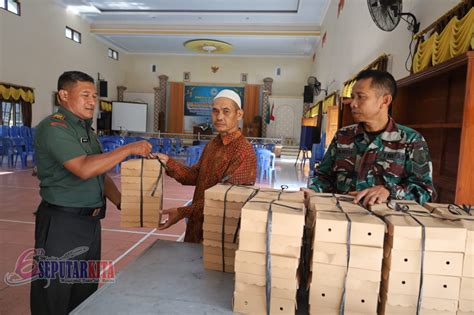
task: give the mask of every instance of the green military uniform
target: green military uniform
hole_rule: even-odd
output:
[[[37,162],[38,176],[40,183],[40,194],[43,200],[55,205],[81,207],[101,207],[103,203],[104,179],[103,175],[86,180],[81,179],[64,168],[63,163],[74,158],[84,155],[98,154],[102,152],[100,144],[96,135],[91,129],[92,120],[82,120],[69,111],[61,107],[58,112],[46,118],[36,127],[35,146]]]
[[[348,126],[339,130],[332,141],[322,161],[316,170],[310,188],[319,192],[347,193],[351,191],[360,191],[378,185],[384,185],[390,192],[390,199],[400,199],[415,200],[422,204],[434,199],[436,195],[432,179],[432,165],[426,141],[419,133],[412,129],[398,124],[390,116],[388,125],[383,132],[376,135],[365,132],[362,123]]]
[[[65,162],[80,156],[98,154],[102,152],[100,144],[96,135],[91,129],[92,120],[83,120],[61,106],[58,112],[44,119],[36,128],[36,133],[34,142],[38,175],[40,182],[40,193],[42,200],[36,213],[35,240],[35,249],[44,249],[44,256],[48,259],[61,257],[72,250],[85,247],[87,251],[71,258],[68,260],[100,260],[101,240],[101,230],[100,219],[105,216],[104,184],[104,174],[85,180],[81,179],[69,171],[63,166]],[[62,283],[59,278],[51,279],[48,287],[46,279],[38,279],[33,281],[31,287],[31,310],[33,314],[67,314],[89,296],[97,289],[98,283]],[[45,257],[35,257],[37,263]]]

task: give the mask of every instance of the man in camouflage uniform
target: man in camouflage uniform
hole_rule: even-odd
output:
[[[396,83],[392,75],[387,72],[372,70],[366,70],[358,74],[352,93],[351,109],[354,119],[358,124],[351,125],[338,130],[318,168],[315,172],[315,177],[309,187],[318,192],[330,192],[355,195],[355,202],[361,201],[364,206],[384,202],[388,199],[401,199],[414,200],[422,204],[434,199],[436,195],[432,179],[432,164],[426,141],[419,133],[412,129],[398,124],[389,115],[389,108],[396,95],[397,90]]]

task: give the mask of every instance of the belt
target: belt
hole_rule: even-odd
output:
[[[57,214],[61,212],[72,215],[84,217],[90,217],[94,219],[101,219],[105,217],[105,212],[106,208],[105,204],[101,207],[90,208],[86,207],[68,207],[51,204],[43,200],[40,205],[38,209],[37,213],[42,213]]]

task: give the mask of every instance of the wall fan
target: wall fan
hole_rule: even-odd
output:
[[[308,77],[307,82],[308,86],[309,86],[313,89],[313,93],[316,97],[317,96],[322,92],[320,91],[325,91],[325,92],[327,96],[327,89],[322,89],[321,86],[321,82],[319,82],[317,78],[313,76],[309,76],[311,77]]]
[[[405,20],[409,25],[408,29],[414,33],[417,33],[419,30],[420,23],[418,23],[416,17],[411,13],[406,13],[402,12],[402,0],[367,0],[368,8],[371,16],[376,25],[382,30],[389,32],[394,30],[398,25],[401,19]],[[409,21],[403,17],[408,15],[413,20]]]

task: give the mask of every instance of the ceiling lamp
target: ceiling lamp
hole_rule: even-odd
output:
[[[209,39],[198,39],[186,41],[183,45],[190,50],[194,52],[200,53],[213,54],[223,54],[231,52],[233,48],[233,46],[227,42]]]

